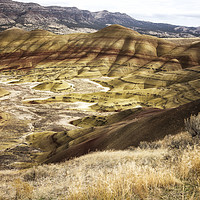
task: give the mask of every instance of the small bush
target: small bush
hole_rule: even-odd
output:
[[[185,120],[185,122],[186,130],[193,136],[191,137],[200,136],[200,114],[199,112],[197,116],[194,115],[193,117],[191,114],[191,117]]]
[[[167,149],[171,150],[174,149],[178,149],[182,150],[188,148],[186,147],[194,145],[195,141],[193,137],[187,132],[182,132],[176,135],[168,135],[164,137],[164,139],[156,141],[150,142],[145,142],[147,141],[140,142],[139,147],[142,149],[158,149],[162,148],[163,149]]]
[[[44,167],[40,166],[39,167],[35,168],[37,167],[30,168],[32,169],[27,170],[26,174],[25,172],[23,177],[24,179],[24,181],[37,181],[37,180],[42,178],[46,178],[49,174]]]

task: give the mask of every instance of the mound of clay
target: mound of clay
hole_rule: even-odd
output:
[[[40,66],[44,67],[56,65],[57,66],[64,66],[68,65],[79,66],[74,73],[79,76],[87,76],[103,74],[103,75],[116,76],[124,75],[139,69],[140,67],[144,67],[153,61],[159,64],[159,70],[161,66],[166,63],[170,64],[170,67],[165,66],[165,70],[169,71],[180,69],[186,65],[189,67],[199,64],[199,57],[194,57],[195,52],[198,53],[194,46],[177,48],[175,44],[152,36],[142,35],[130,29],[117,25],[112,25],[95,33],[89,34],[80,34],[56,35],[44,30],[38,30],[27,32],[18,29],[8,30],[0,33],[0,46],[1,52],[0,57],[1,59],[0,66],[4,66],[4,68],[17,69],[35,67]],[[177,59],[175,63],[172,58]],[[120,69],[118,65],[122,65]]]
[[[38,85],[34,87],[34,89],[39,90],[43,90],[55,92],[69,91],[72,90],[72,86],[68,83],[63,81],[53,81],[51,82],[45,82]]]
[[[130,29],[117,25],[112,25],[95,33],[83,34],[56,35],[47,31],[37,30],[28,32],[18,29],[8,30],[0,33],[0,69],[6,74],[17,74],[20,82],[42,82],[35,89],[55,91],[56,92],[72,90],[66,81],[73,78],[96,78],[97,82],[110,88],[110,91],[106,92],[92,94],[71,94],[52,98],[47,102],[73,102],[80,101],[94,103],[93,109],[99,111],[115,111],[131,109],[137,106],[147,106],[161,108],[172,108],[196,100],[200,98],[199,88],[200,82],[200,56],[199,52],[200,46],[199,42],[192,44],[182,45],[178,45],[165,40],[150,36],[140,34]],[[101,77],[110,77],[102,82]],[[40,101],[38,103],[46,103]]]
[[[22,84],[26,82],[40,82],[34,89],[58,92],[43,98],[32,98],[37,91],[32,91],[31,98],[24,99],[22,103],[26,104],[29,108],[34,107],[46,107],[50,109],[61,104],[64,110],[69,109],[68,103],[85,112],[105,112],[114,111],[118,113],[112,116],[102,116],[97,114],[71,122],[81,128],[74,130],[58,132],[64,129],[41,129],[41,125],[44,121],[53,127],[55,122],[51,118],[46,121],[42,119],[40,123],[30,121],[35,133],[28,136],[28,140],[33,148],[42,149],[36,160],[41,163],[57,162],[87,153],[88,151],[110,149],[122,149],[132,146],[136,146],[142,141],[149,141],[162,138],[168,134],[175,134],[184,129],[184,119],[199,112],[200,86],[200,42],[180,44],[150,36],[140,34],[130,29],[117,25],[112,25],[95,33],[83,34],[58,35],[42,30],[36,30],[28,32],[18,29],[8,30],[0,33],[0,71],[5,79],[12,80],[12,84]],[[18,126],[14,117],[11,124],[4,125],[4,133],[7,129],[14,134],[17,126],[20,133],[30,131],[25,120],[16,115]],[[82,85],[80,80],[85,78],[96,82],[105,87],[110,90],[85,89],[90,84]],[[59,122],[65,123],[66,117],[63,113]],[[45,112],[40,111],[34,116],[44,116]],[[51,116],[57,118],[57,112],[53,112]],[[76,84],[72,93],[71,91],[74,80]],[[20,116],[24,114],[25,110],[21,109]],[[0,94],[4,95],[3,90]]]
[[[88,153],[88,151],[116,149],[125,149],[131,146],[137,146],[142,141],[152,141],[164,138],[167,135],[172,134],[176,134],[184,130],[184,119],[188,118],[192,115],[197,115],[200,110],[200,100],[198,100],[173,109],[164,110],[160,109],[146,108],[138,108],[131,110],[125,111],[121,114],[116,114],[119,116],[123,116],[123,119],[113,121],[103,126],[93,127],[57,133],[56,132],[40,133],[28,136],[29,142],[35,147],[43,149],[45,152],[38,158],[39,162],[43,162],[47,163],[54,162],[58,162]],[[111,119],[114,117],[108,117]]]
[[[9,92],[2,88],[0,88],[0,97],[2,97],[9,94]]]

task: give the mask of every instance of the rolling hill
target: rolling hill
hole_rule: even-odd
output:
[[[169,134],[175,134],[184,130],[184,119],[199,112],[200,87],[200,42],[192,42],[185,44],[180,44],[155,37],[141,34],[131,29],[118,25],[112,25],[93,33],[77,33],[65,35],[59,35],[43,30],[26,31],[18,28],[9,29],[0,33],[0,57],[1,87],[8,91],[7,96],[0,99],[2,104],[2,113],[9,113],[9,118],[5,124],[2,120],[1,130],[6,134],[6,141],[1,145],[3,151],[2,160],[3,166],[16,166],[16,162],[8,164],[12,159],[22,162],[23,167],[35,162],[43,163],[58,162],[75,156],[79,156],[93,150],[124,149],[132,146],[136,146],[142,141],[151,141],[162,138]],[[11,148],[11,147],[15,143],[19,144]]]

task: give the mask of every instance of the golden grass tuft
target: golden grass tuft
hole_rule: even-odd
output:
[[[14,180],[13,187],[15,188],[16,194],[15,199],[32,199],[33,187],[34,186],[32,186],[28,183],[23,181],[19,178],[18,178]]]
[[[22,184],[27,183],[23,188],[16,189],[19,190],[19,200],[23,196],[25,192],[32,194],[31,199],[150,199],[148,198],[158,199],[163,195],[163,191],[173,188],[182,188],[183,181],[177,172],[177,166],[174,165],[180,162],[172,162],[173,159],[167,160],[173,154],[166,149],[141,149],[139,148],[134,150],[120,151],[108,151],[92,153],[63,163],[39,166],[26,170],[21,173],[15,175],[13,178],[22,180]],[[27,190],[29,184],[33,190]],[[5,188],[9,194],[9,187]]]

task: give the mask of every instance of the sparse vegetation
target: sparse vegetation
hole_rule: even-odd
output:
[[[94,152],[78,158],[58,164],[53,164],[33,167],[29,169],[21,171],[0,171],[1,186],[0,187],[0,195],[2,199],[68,199],[133,199],[137,200],[142,199],[199,199],[200,195],[200,147],[197,138],[192,137],[187,131],[174,136],[167,136],[162,140],[151,143],[141,143],[140,147],[122,151],[114,151]]]
[[[16,190],[15,199],[32,199],[32,196],[33,186],[32,186],[27,182],[22,181],[20,178],[18,178],[14,180],[13,185],[15,192]]]
[[[200,113],[196,116],[194,115],[193,117],[193,115],[188,119],[185,120],[185,123],[187,131],[194,137],[197,136],[199,137],[200,135]]]
[[[194,38],[165,38],[166,40],[174,43],[180,45],[186,45],[198,43],[200,40],[200,38],[198,37]]]

